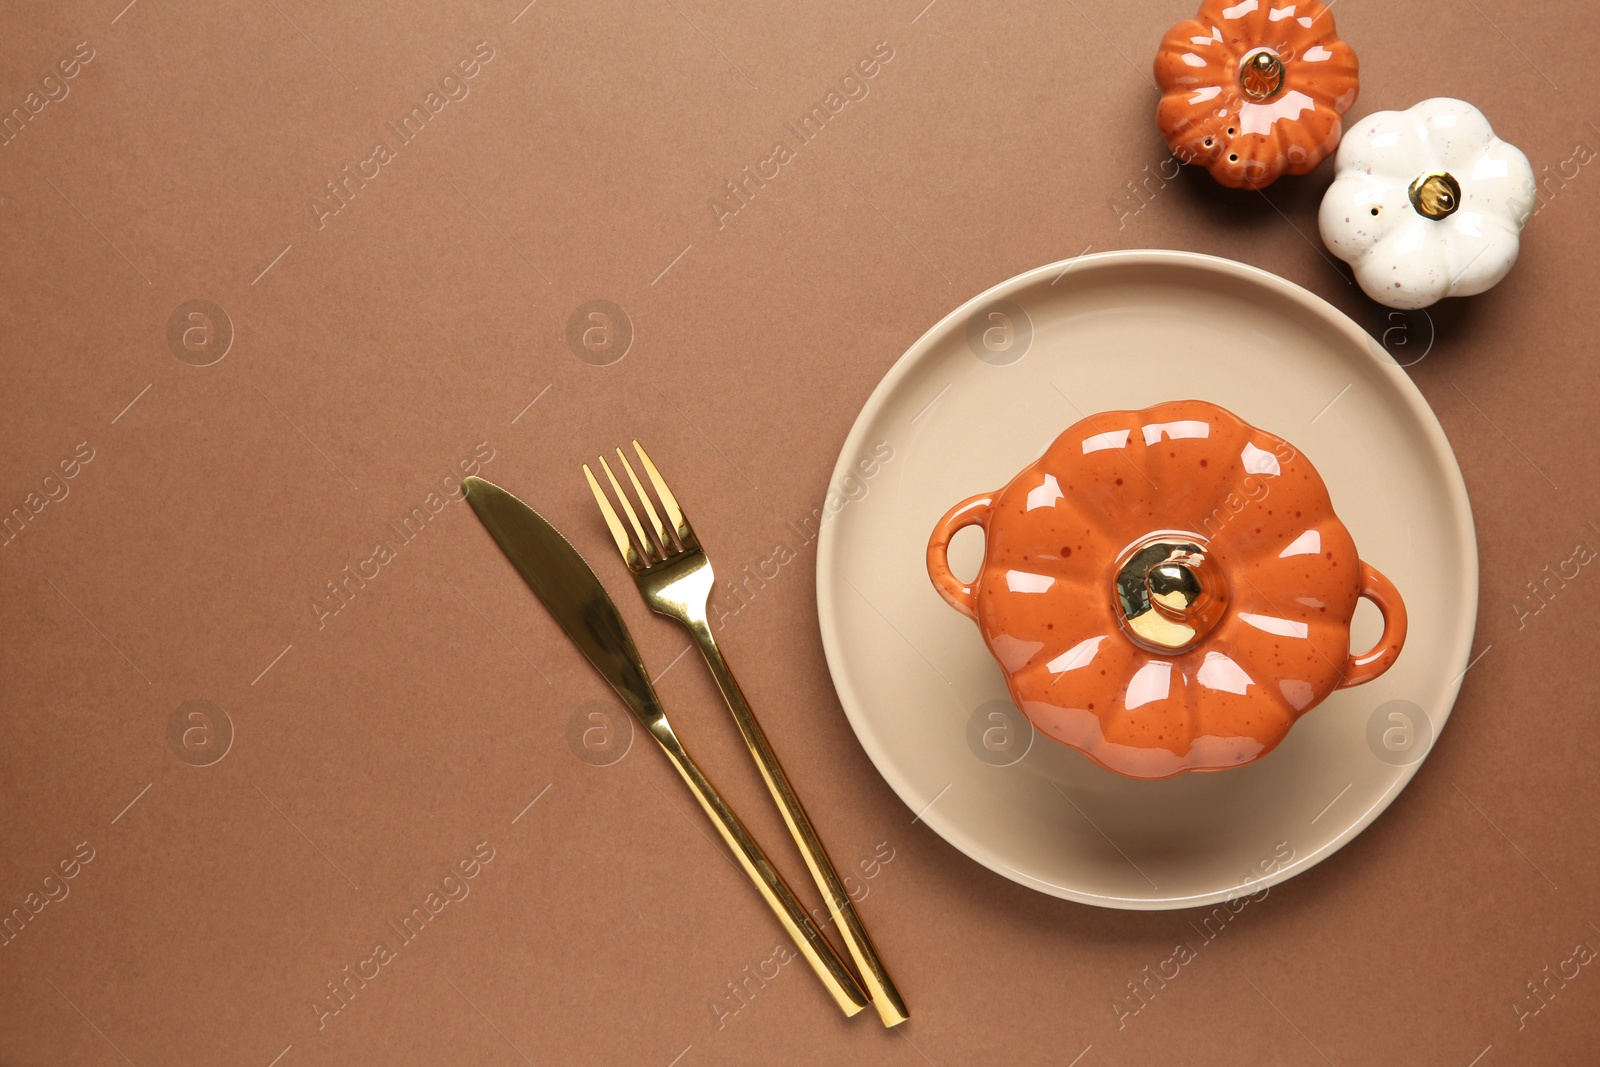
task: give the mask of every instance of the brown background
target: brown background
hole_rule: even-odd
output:
[[[1387,1064],[1594,1063],[1600,975],[1587,966],[1539,1011],[1525,985],[1600,937],[1595,630],[1600,612],[1590,569],[1518,618],[1525,585],[1599,537],[1594,266],[1599,176],[1576,163],[1600,149],[1593,4],[1457,0],[1422,7],[1346,0],[1336,18],[1363,62],[1359,116],[1441,94],[1471,99],[1540,169],[1544,199],[1512,276],[1490,294],[1396,321],[1365,299],[1316,241],[1315,210],[1332,165],[1259,194],[1225,192],[1195,173],[1132,191],[1162,160],[1147,69],[1159,34],[1192,3],[717,4],[699,0],[439,4],[100,1],[12,5],[0,36],[0,111],[16,106],[83,40],[95,56],[0,154],[1,509],[20,507],[81,441],[95,456],[0,554],[0,913],[21,906],[81,841],[95,856],[0,952],[0,1064],[681,1063]],[[727,985],[771,957],[782,936],[645,739],[607,767],[567,740],[585,702],[627,724],[464,507],[452,502],[407,544],[390,530],[481,442],[494,452],[483,473],[522,493],[568,533],[615,592],[683,732],[799,885],[805,881],[706,677],[673,624],[650,617],[624,581],[576,465],[634,435],[650,443],[726,573],[758,560],[823,498],[846,428],[891,362],[946,310],[1014,272],[1086,251],[1149,246],[1192,249],[1253,262],[1305,285],[1354,316],[1410,367],[1457,448],[1477,516],[1483,575],[1476,664],[1430,760],[1386,815],[1330,861],[1270,892],[1121,1029],[1111,1004],[1193,932],[1193,915],[1113,913],[1045,898],[982,869],[932,835],[889,791],[857,745],[830,687],[815,621],[814,546],[725,626],[724,645],[842,867],[891,848],[861,906],[915,1013],[900,1033],[839,1017],[809,974],[792,964],[734,1014]],[[720,230],[707,202],[882,40],[894,57],[828,127]],[[309,204],[445,74],[483,40],[495,53],[453,102],[320,229]],[[483,841],[495,859],[321,1031],[312,1002]],[[595,298],[624,308],[636,337],[620,363],[590,366],[565,341],[568,315]],[[220,306],[236,334],[224,360],[196,368],[168,344],[168,317],[195,298]],[[168,735],[175,712],[190,699],[224,708],[235,737],[212,766]],[[321,628],[310,602],[384,538],[402,546]]]

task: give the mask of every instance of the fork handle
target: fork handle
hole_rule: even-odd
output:
[[[704,657],[794,841],[798,845],[811,876],[823,894],[883,1024],[890,1028],[908,1020],[910,1013],[882,961],[822,843],[713,636],[707,621],[703,617],[689,621],[689,628]]]
[[[648,728],[751,880],[842,1011],[849,1017],[861,1012],[868,998],[852,973],[818,929],[767,856],[698,765],[663,717]]]

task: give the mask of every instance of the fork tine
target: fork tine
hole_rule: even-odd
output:
[[[635,490],[665,555],[673,552],[673,542],[654,505],[651,496],[644,488],[623,451],[618,447],[616,454]]]
[[[598,459],[625,512],[633,530],[638,535],[638,544],[643,553],[645,561],[649,562],[658,551],[650,537],[645,531],[626,493],[623,489],[603,456]]]
[[[584,463],[583,471],[612,536],[627,565],[632,569],[637,569],[643,566],[644,562],[629,537],[627,530],[588,465]]]
[[[635,439],[632,443],[639,456],[649,478],[659,495],[669,520],[677,534],[679,539],[686,547],[698,544],[692,529],[673,494],[658,469],[640,443]]]

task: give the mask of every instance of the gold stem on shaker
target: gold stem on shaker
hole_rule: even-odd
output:
[[[1416,211],[1425,217],[1436,221],[1448,217],[1460,207],[1461,193],[1459,182],[1451,173],[1441,171],[1423,173],[1409,187],[1408,194],[1411,202]]]
[[[1277,55],[1269,50],[1259,50],[1246,57],[1240,65],[1239,81],[1246,95],[1255,100],[1264,100],[1276,94],[1283,85],[1285,74],[1284,65]]]

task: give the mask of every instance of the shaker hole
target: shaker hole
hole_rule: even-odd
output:
[[[1375,206],[1376,207],[1372,207],[1370,212],[1372,216],[1378,216],[1380,213],[1380,208]]]

